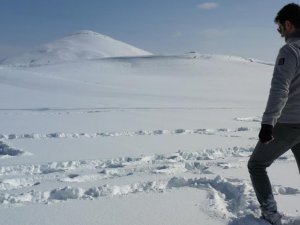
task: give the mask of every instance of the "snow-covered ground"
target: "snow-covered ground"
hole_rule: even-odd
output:
[[[45,225],[56,224],[121,225],[184,225],[247,225],[266,224],[258,219],[260,212],[250,181],[246,165],[248,158],[256,144],[262,114],[267,99],[273,67],[270,63],[230,56],[192,53],[172,56],[156,56],[128,45],[127,51],[122,43],[90,31],[83,31],[63,39],[74,47],[68,49],[70,57],[59,57],[66,42],[61,40],[50,45],[53,52],[34,51],[13,59],[7,59],[0,67],[0,224]],[[275,162],[269,170],[280,211],[285,213],[285,225],[300,225],[298,206],[300,198],[300,183],[297,166],[292,154],[288,153]],[[114,55],[95,55],[89,51],[103,52],[104,45],[106,51],[113,49]],[[85,45],[81,43],[84,34]],[[128,49],[136,49],[134,53]]]

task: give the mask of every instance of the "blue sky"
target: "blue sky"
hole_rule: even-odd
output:
[[[250,1],[234,0],[205,1],[197,0],[62,0],[1,0],[0,15],[0,28],[1,32],[0,39],[0,57],[11,55],[60,38],[81,29],[92,30],[157,54],[179,54],[191,51],[213,54],[228,54],[271,61],[275,59],[279,48],[285,43],[280,37],[273,22],[276,12],[291,1],[277,0],[254,0]],[[293,2],[300,3],[298,0]]]

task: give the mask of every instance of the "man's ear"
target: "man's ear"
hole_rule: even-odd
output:
[[[284,26],[285,24],[285,29],[289,31],[292,29],[294,29],[294,25],[288,20],[286,20]]]

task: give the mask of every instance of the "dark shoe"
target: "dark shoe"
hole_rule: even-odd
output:
[[[265,220],[271,224],[274,225],[282,225],[282,220],[281,222],[282,215],[280,213],[276,212],[271,214],[266,214],[262,213],[262,217],[261,218]]]

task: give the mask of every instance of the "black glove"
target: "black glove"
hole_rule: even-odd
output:
[[[266,124],[262,124],[261,127],[261,129],[259,133],[259,139],[261,143],[263,143],[267,144],[273,140],[274,140],[274,137],[272,136],[273,126],[271,125]]]

